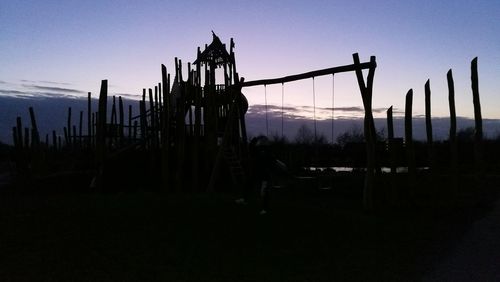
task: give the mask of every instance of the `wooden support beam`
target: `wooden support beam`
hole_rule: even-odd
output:
[[[293,75],[272,79],[266,79],[250,81],[245,82],[240,86],[245,87],[260,85],[266,85],[286,83],[289,82],[327,75],[335,74],[336,73],[347,72],[366,69],[375,69],[376,65],[375,61],[370,61],[370,62],[355,64],[341,66],[319,70]]]
[[[365,178],[363,194],[363,205],[366,210],[371,210],[374,206],[373,199],[375,180],[376,153],[375,148],[375,141],[376,143],[372,107],[372,97],[374,73],[376,66],[375,58],[373,55],[370,59],[369,70],[366,85],[365,84],[364,78],[362,73],[363,67],[360,61],[359,56],[356,52],[353,56],[354,64],[348,69],[355,71],[362,98],[365,112],[364,123],[364,131],[366,142],[367,158],[367,162],[366,164],[367,170]],[[336,72],[330,72],[331,74]]]

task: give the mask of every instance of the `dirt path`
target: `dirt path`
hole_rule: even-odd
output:
[[[497,200],[493,209],[488,215],[474,223],[464,236],[460,242],[447,258],[437,265],[436,270],[425,276],[423,281],[500,281],[500,200]]]

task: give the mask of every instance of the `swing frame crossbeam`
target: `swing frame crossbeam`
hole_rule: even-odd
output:
[[[311,78],[338,73],[354,71],[367,69],[371,69],[376,67],[376,61],[369,61],[369,62],[354,64],[339,66],[325,69],[317,70],[299,74],[286,76],[281,78],[267,79],[256,80],[244,82],[239,86],[243,87],[248,87],[260,85],[267,85],[284,83]]]

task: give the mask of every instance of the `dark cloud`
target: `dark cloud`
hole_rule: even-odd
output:
[[[61,85],[73,85],[70,83],[63,82],[59,82],[49,81],[42,80],[38,82],[43,83],[50,84]]]
[[[52,91],[57,92],[76,93],[86,93],[85,91],[69,88],[55,87],[45,86],[33,84],[23,84],[24,87],[26,87],[41,90]]]
[[[0,88],[0,93],[5,94],[26,94],[27,92],[15,90],[1,89]]]
[[[127,98],[135,100],[138,100],[142,98],[142,96],[141,95],[125,93],[117,93],[113,95],[116,96],[122,96],[123,98]]]
[[[0,80],[0,84],[6,84],[7,82]]]

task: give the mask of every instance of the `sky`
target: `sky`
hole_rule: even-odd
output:
[[[231,37],[235,40],[236,63],[239,74],[249,80],[278,77],[352,63],[352,54],[358,52],[362,61],[368,61],[371,55],[376,56],[377,64],[374,81],[373,102],[376,117],[386,116],[384,110],[393,105],[397,114],[401,115],[405,105],[405,95],[411,87],[414,91],[414,115],[424,115],[424,83],[430,78],[433,117],[447,117],[449,112],[446,73],[452,68],[455,81],[457,116],[473,117],[473,110],[470,77],[470,61],[478,56],[479,74],[479,87],[484,118],[500,119],[500,1],[291,1],[222,1],[71,1],[35,1],[1,0],[0,5],[0,95],[19,96],[85,96],[89,90],[97,98],[101,80],[108,79],[111,94],[140,97],[143,88],[152,87],[161,81],[161,64],[165,64],[169,72],[173,71],[175,56],[185,63],[195,61],[197,47],[212,42],[211,29],[228,45]],[[334,117],[339,118],[360,115],[359,111],[348,111],[363,106],[354,72],[316,78],[280,85],[248,87],[243,90],[251,106],[259,107],[264,104],[302,109],[300,115],[312,117],[313,98],[317,107],[317,119],[331,118],[331,111],[320,109],[335,106]]]

